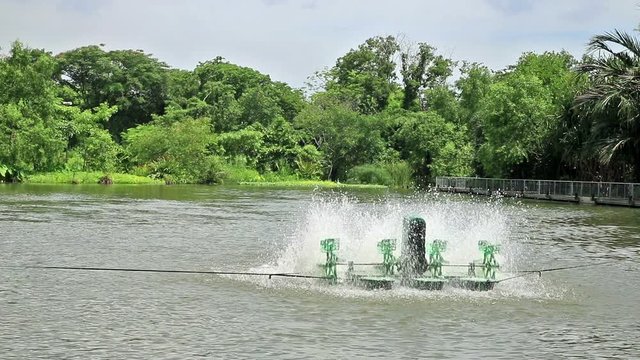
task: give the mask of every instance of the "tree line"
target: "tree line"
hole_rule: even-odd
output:
[[[439,175],[625,181],[640,181],[640,42],[631,34],[615,31],[593,37],[581,60],[565,52],[524,53],[515,64],[496,71],[478,63],[448,59],[427,43],[409,44],[391,36],[375,36],[338,58],[334,66],[311,75],[306,93],[248,67],[233,64],[220,57],[199,63],[193,70],[175,69],[141,50],[104,50],[102,46],[87,46],[56,54],[15,42],[0,61],[0,181],[14,181],[34,173],[65,171],[123,172],[162,179],[171,183],[219,183],[228,180],[315,179],[400,186],[424,186]]]

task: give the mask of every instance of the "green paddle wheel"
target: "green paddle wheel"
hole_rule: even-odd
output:
[[[383,272],[383,276],[389,276],[394,275],[396,263],[396,259],[393,253],[396,249],[396,239],[382,239],[377,245],[378,250],[383,256],[383,261],[382,266]]]
[[[496,244],[490,244],[486,241],[479,241],[478,243],[479,249],[483,255],[482,266],[483,264],[483,273],[485,278],[488,279],[495,280],[496,271],[500,266],[495,257],[495,255],[499,253],[500,245]]]
[[[427,268],[430,272],[432,277],[436,277],[438,278],[443,276],[442,267],[445,262],[444,258],[441,254],[446,251],[447,245],[446,241],[440,240],[435,240],[428,246],[427,251],[429,255],[428,264]]]
[[[413,278],[409,284],[412,287],[424,290],[442,290],[444,284],[448,282],[443,275],[442,267],[446,262],[442,254],[446,251],[447,245],[446,241],[440,240],[435,240],[427,246],[426,250],[428,254],[427,265],[427,274],[424,276]]]
[[[358,278],[358,284],[368,289],[384,289],[386,290],[391,289],[396,280],[394,276],[395,270],[397,263],[395,256],[393,254],[396,248],[396,239],[383,239],[377,243],[378,252],[383,255],[383,261],[380,266],[382,270],[382,276],[378,275],[369,275]]]
[[[493,289],[494,285],[497,283],[496,278],[496,272],[500,266],[495,256],[499,253],[500,248],[500,244],[491,244],[486,241],[482,240],[478,242],[478,247],[483,256],[480,265],[473,262],[469,264],[468,273],[469,277],[461,279],[463,287],[472,290],[484,291]],[[477,266],[481,266],[482,268],[482,276],[478,277],[475,270]]]
[[[325,277],[326,277],[330,284],[337,284],[337,263],[338,261],[337,252],[339,249],[339,239],[331,238],[327,239],[323,239],[320,243],[322,251],[326,254],[326,259],[325,264],[322,265]]]

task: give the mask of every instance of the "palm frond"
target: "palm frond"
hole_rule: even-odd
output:
[[[590,53],[601,52],[605,52],[617,57],[619,53],[612,50],[608,43],[619,45],[627,51],[631,52],[635,58],[640,58],[640,42],[636,38],[625,32],[615,30],[612,32],[606,32],[605,34],[594,36],[589,43],[587,49]],[[619,57],[622,59],[625,57]]]
[[[580,73],[587,75],[590,81],[589,87],[575,97],[572,110],[582,119],[577,126],[589,130],[573,132],[574,140],[581,146],[579,160],[590,159],[608,167],[620,161],[630,161],[635,168],[640,161],[640,72],[640,41],[630,34],[617,30],[592,37],[587,49],[591,54],[575,69]]]
[[[611,162],[613,158],[627,143],[631,139],[627,138],[621,139],[614,138],[610,138],[605,141],[599,152],[599,160],[603,165],[607,165]]]

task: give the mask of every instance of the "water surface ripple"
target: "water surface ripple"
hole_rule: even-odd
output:
[[[310,190],[191,186],[49,186],[1,185],[0,194],[0,359],[56,359],[317,358],[436,358],[440,359],[515,358],[640,358],[640,302],[640,212],[636,209],[597,207],[427,194],[412,195],[383,192],[336,193]],[[314,272],[322,258],[318,240],[332,234],[341,238],[342,257],[369,261],[378,257],[374,244],[381,238],[398,235],[403,215],[417,214],[427,219],[428,239],[443,238],[449,242],[448,257],[452,262],[472,260],[479,237],[500,241],[503,245],[502,262],[506,271],[612,261],[609,265],[546,273],[540,278],[533,276],[500,283],[493,292],[473,292],[457,289],[429,292],[400,288],[389,291],[367,291],[343,285],[329,287],[310,280],[271,279],[253,277],[26,269],[31,265],[118,267],[163,269]]]

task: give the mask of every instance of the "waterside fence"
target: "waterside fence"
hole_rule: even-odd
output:
[[[560,201],[580,203],[610,205],[640,207],[640,183],[598,182],[549,180],[481,178],[473,177],[436,177],[436,187],[440,191],[487,195],[495,195]]]

